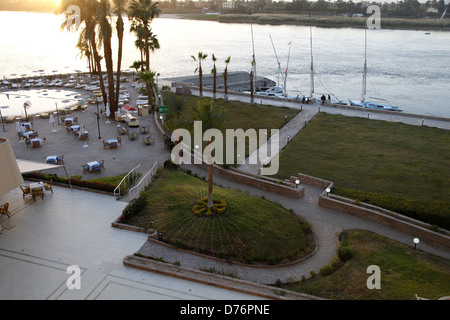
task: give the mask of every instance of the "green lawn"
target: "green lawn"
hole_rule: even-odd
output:
[[[193,214],[192,209],[196,201],[207,196],[207,183],[201,179],[175,169],[164,169],[141,197],[145,199],[146,207],[130,218],[125,221],[128,224],[147,228],[151,226],[162,234],[162,240],[182,248],[240,262],[260,264],[276,264],[294,260],[305,256],[313,250],[311,242],[312,235],[308,224],[300,220],[290,212],[276,204],[235,190],[214,186],[214,200],[225,200],[228,208],[224,214],[211,217],[199,217]]]
[[[375,234],[368,231],[357,230],[343,232],[340,237],[341,244],[351,248],[355,256],[344,263],[340,263],[336,271],[326,276],[319,274],[313,278],[293,284],[282,286],[288,289],[331,299],[360,300],[413,300],[415,294],[421,297],[429,299],[438,299],[444,296],[448,296],[450,291],[450,261],[420,250],[420,243],[416,251],[412,247]],[[380,289],[368,289],[366,283],[371,274],[367,272],[367,268],[372,265],[380,267]]]
[[[388,122],[320,113],[308,126],[299,133],[280,155],[280,170],[277,177],[288,177],[299,172],[329,180],[334,182],[336,187],[384,194],[425,201],[431,201],[450,202],[450,131],[435,128],[415,126]]]
[[[245,131],[249,129],[255,129],[258,134],[260,129],[267,129],[267,139],[271,134],[271,129],[280,129],[301,111],[285,107],[275,107],[267,105],[256,104],[252,105],[250,103],[235,101],[225,101],[222,99],[216,99],[213,103],[214,110],[217,112],[224,111],[224,119],[221,127],[219,128],[225,140],[226,134],[226,129],[241,129]],[[194,96],[185,96],[185,106],[182,119],[185,121],[194,118],[192,110],[196,107],[199,100],[204,100],[211,101],[211,98],[201,98]],[[166,131],[171,132],[180,127],[179,123],[170,121],[170,117],[174,114],[173,108],[170,103],[171,99],[167,97],[171,94],[165,93],[164,101],[169,105],[169,110]],[[249,146],[249,142],[247,138],[245,142],[246,146],[245,158],[258,147],[256,146]],[[234,145],[236,151],[236,140]],[[241,154],[241,161],[243,159]],[[258,136],[260,138],[266,138]]]

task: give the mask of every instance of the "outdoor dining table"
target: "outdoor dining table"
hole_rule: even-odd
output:
[[[65,118],[64,122],[66,126],[67,125],[72,125],[74,121],[73,118]]]
[[[105,142],[109,144],[115,142],[118,144],[119,144],[119,143],[118,139],[112,138],[114,139],[109,139],[105,141]]]
[[[35,132],[33,131],[24,131],[26,132],[22,132],[22,135],[27,138],[28,138],[29,140],[30,136],[34,136]]]
[[[74,131],[79,131],[81,127],[80,125],[73,125],[69,127],[69,130],[73,132]]]
[[[32,190],[36,188],[38,188],[42,189],[42,191],[44,190],[44,186],[43,182],[39,181],[40,182],[34,182],[29,184],[30,190]]]
[[[85,164],[87,165],[84,166],[84,170],[91,172],[96,172],[101,170],[101,166],[100,162],[96,161],[92,161]]]
[[[57,164],[59,160],[62,160],[62,158],[56,155],[51,155],[53,156],[48,156],[46,159],[47,163],[50,164]]]

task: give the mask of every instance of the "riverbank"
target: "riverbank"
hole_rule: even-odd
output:
[[[251,15],[241,14],[221,14],[219,15],[185,15],[186,19],[217,21],[223,23],[248,23],[276,25],[297,25],[312,26],[328,28],[361,28],[365,26],[368,17],[321,16],[315,16],[300,14],[255,14]],[[423,18],[419,19],[408,19],[381,17],[381,28],[392,29],[430,30],[441,31],[450,31],[450,19],[442,19],[444,20]]]

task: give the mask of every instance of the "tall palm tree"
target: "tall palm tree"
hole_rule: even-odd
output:
[[[103,43],[104,55],[106,67],[108,82],[108,96],[111,113],[117,111],[118,107],[115,97],[115,90],[113,65],[112,52],[112,46],[111,42],[112,38],[112,27],[110,21],[111,9],[109,0],[100,0],[97,9],[98,22],[100,33]]]
[[[62,0],[61,5],[56,9],[56,14],[62,14],[65,18],[61,25],[61,30],[67,29],[69,31],[78,31],[81,26],[83,26],[80,32],[78,42],[87,41],[91,49],[93,57],[93,62],[99,78],[103,99],[105,102],[107,98],[106,92],[102,76],[101,62],[102,58],[99,54],[98,50],[101,46],[101,38],[97,36],[98,19],[97,10],[100,3],[96,0]],[[74,5],[80,7],[80,24],[75,24],[69,23],[72,19],[72,15],[67,11],[69,6]]]
[[[222,75],[224,79],[224,89],[225,87],[224,100],[227,101],[228,101],[228,91],[227,87],[228,69],[228,64],[230,63],[231,57],[230,55],[225,61],[225,69],[223,75]]]
[[[224,117],[224,112],[223,108],[220,112],[215,112],[213,105],[213,100],[207,99],[201,99],[194,110],[195,120],[201,121],[202,125],[202,136],[205,131],[209,129],[219,129],[222,125]],[[213,207],[213,165],[211,160],[208,164],[208,207],[211,208]],[[207,146],[212,142],[207,140],[206,144]]]
[[[212,54],[213,68],[211,71],[211,72],[213,75],[213,99],[216,99],[216,79],[217,73],[216,64],[216,60],[217,60],[214,54]]]
[[[143,25],[145,46],[146,66],[146,71],[150,71],[149,58],[149,49],[150,51],[149,42],[149,37],[150,25],[153,19],[159,16],[160,12],[158,8],[158,2],[154,2],[151,0],[132,0],[129,4],[128,11],[128,16],[129,20],[139,23]]]
[[[154,81],[156,73],[151,71],[145,71],[139,73],[139,76],[142,81],[142,82],[146,84],[146,87],[148,99],[148,104],[151,108],[151,112],[153,112],[154,106],[153,107],[152,96],[152,89],[154,85]]]
[[[114,7],[112,12],[117,15],[116,26],[118,41],[118,53],[116,81],[116,94],[115,99],[118,103],[119,98],[120,84],[121,63],[122,61],[123,41],[124,27],[123,16],[126,12],[126,8],[129,0],[112,0]]]
[[[197,58],[196,57],[192,55],[191,57],[192,57],[194,61],[198,61],[198,66],[195,70],[194,72],[199,72],[199,86],[200,90],[199,95],[200,97],[203,96],[202,89],[202,66],[201,62],[206,59],[208,55],[201,52],[199,52]]]

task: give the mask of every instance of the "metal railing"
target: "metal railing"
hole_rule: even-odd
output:
[[[138,170],[141,165],[141,162],[139,165],[134,168],[125,176],[114,190],[114,196],[117,197],[121,196],[121,190],[126,190],[136,178],[140,173]]]
[[[138,184],[129,189],[128,193],[130,196],[133,192],[138,191],[138,194],[152,182],[152,178],[153,176],[159,168],[158,166],[158,162],[156,160],[154,164],[152,167],[142,178]]]

